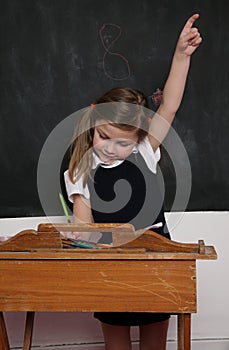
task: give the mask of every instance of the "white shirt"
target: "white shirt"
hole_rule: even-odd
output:
[[[149,169],[156,175],[157,164],[160,159],[160,148],[157,148],[156,152],[154,152],[150,143],[150,142],[147,136],[141,143],[137,145],[133,152],[134,153],[140,153],[145,161]],[[66,189],[68,196],[69,201],[73,203],[73,195],[78,194],[83,195],[86,199],[90,199],[90,195],[89,190],[87,184],[83,187],[83,174],[80,178],[76,183],[72,183],[69,177],[69,171],[67,170],[64,174]],[[102,163],[99,157],[93,152],[93,163],[92,170],[99,166],[106,168],[111,168],[120,165],[125,160],[117,160],[111,164],[107,164]]]

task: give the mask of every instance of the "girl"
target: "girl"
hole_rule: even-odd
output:
[[[147,112],[147,100],[141,92],[128,88],[114,88],[95,101],[85,112],[77,128],[69,169],[65,174],[65,179],[68,196],[73,205],[73,213],[76,220],[84,222],[120,222],[133,224],[136,230],[156,223],[162,223],[162,227],[155,231],[169,238],[166,227],[163,209],[163,199],[158,184],[156,172],[160,154],[159,147],[167,133],[181,102],[190,63],[190,57],[202,41],[198,29],[191,27],[199,15],[195,14],[188,19],[180,35],[173,58],[170,72],[164,88],[162,102],[152,120],[148,123]],[[140,350],[165,350],[169,318],[168,314],[142,313],[111,313],[95,313],[95,317],[101,321],[106,350],[131,350],[130,326],[138,325],[140,330]]]

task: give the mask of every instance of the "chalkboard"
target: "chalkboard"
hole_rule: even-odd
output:
[[[185,148],[190,162],[192,173],[192,188],[186,211],[229,210],[229,163],[228,159],[229,139],[229,120],[228,65],[229,43],[227,36],[229,31],[228,11],[229,3],[225,1],[191,1],[117,0],[113,1],[99,0],[32,0],[1,0],[1,46],[0,57],[1,73],[0,138],[1,184],[0,218],[44,215],[37,188],[37,167],[42,148],[53,129],[67,117],[87,106],[97,97],[112,87],[127,86],[141,90],[149,97],[158,89],[163,89],[178,35],[186,20],[191,14],[198,12],[201,16],[197,23],[205,41],[193,57],[183,101],[173,126]],[[166,184],[166,210],[184,210],[179,204],[173,205],[176,183],[176,175],[166,149],[163,153],[162,167]],[[59,143],[66,142],[60,138]],[[182,158],[179,163],[182,169]],[[172,139],[168,139],[168,143],[172,143]],[[50,178],[50,192],[52,187]]]

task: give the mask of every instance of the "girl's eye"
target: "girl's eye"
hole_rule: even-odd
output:
[[[119,144],[121,145],[119,146],[126,147],[132,146],[132,144],[124,142],[120,142]]]
[[[98,133],[100,138],[103,139],[107,139],[109,138],[105,135]]]

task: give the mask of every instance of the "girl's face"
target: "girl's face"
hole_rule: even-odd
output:
[[[117,160],[122,160],[128,157],[132,153],[133,149],[136,144],[138,140],[137,131],[135,130],[129,131],[120,129],[106,122],[98,121],[100,122],[96,122],[94,130],[93,147],[102,162],[110,164]]]

